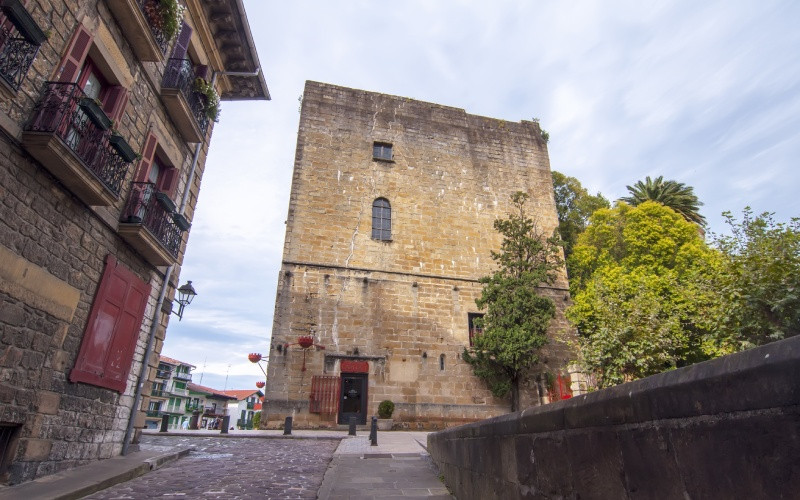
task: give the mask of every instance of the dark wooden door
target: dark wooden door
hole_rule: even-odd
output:
[[[356,417],[356,422],[361,425],[366,425],[368,374],[363,373],[353,374],[341,373],[341,380],[340,403],[339,408],[338,423],[348,425],[351,416]]]

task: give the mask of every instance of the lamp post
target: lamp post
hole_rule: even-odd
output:
[[[192,281],[186,281],[188,282],[177,289],[178,295],[177,301],[179,305],[177,312],[172,310],[172,313],[178,316],[180,321],[182,317],[185,307],[189,305],[197,294],[195,290],[192,285]]]

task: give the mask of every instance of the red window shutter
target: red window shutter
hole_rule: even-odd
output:
[[[142,157],[140,161],[139,168],[135,180],[137,182],[147,182],[149,171],[154,158],[157,144],[157,138],[151,133],[149,133],[146,140],[142,153]]]
[[[74,34],[69,44],[68,49],[59,66],[59,74],[55,80],[65,82],[74,82],[78,76],[81,68],[88,53],[93,37],[82,25],[79,25]]]
[[[120,392],[124,392],[151,287],[131,271],[123,266],[112,256],[107,255],[105,269],[92,306],[81,346],[75,366],[70,373],[70,382],[82,382],[111,389]]]
[[[178,169],[174,168],[169,168],[162,172],[160,177],[158,189],[172,197],[174,193],[177,184],[178,174]]]
[[[187,58],[186,57],[192,33],[192,28],[183,20],[180,33],[177,38],[172,53],[172,58],[181,59]]]
[[[117,121],[121,118],[128,100],[128,91],[123,86],[117,85],[108,89],[104,98],[103,107],[104,110],[110,119]]]

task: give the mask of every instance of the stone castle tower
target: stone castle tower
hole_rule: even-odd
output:
[[[303,97],[283,259],[278,284],[265,405],[267,426],[278,426],[286,415],[294,415],[295,425],[310,426],[346,423],[352,415],[364,424],[384,399],[395,402],[394,424],[401,428],[434,428],[486,418],[510,411],[508,400],[495,398],[460,355],[470,344],[472,318],[480,313],[474,304],[482,289],[477,280],[496,269],[489,252],[500,248],[501,237],[493,228],[493,221],[510,213],[510,194],[521,189],[532,196],[527,205],[548,235],[558,226],[547,149],[538,123],[530,121],[516,123],[468,114],[462,109],[308,81]],[[555,299],[559,310],[550,330],[553,340],[544,353],[548,366],[563,367],[568,351],[556,338],[567,328],[562,311],[568,293],[565,276],[552,287],[540,290]],[[522,404],[539,405],[541,395],[532,381],[523,393]]]

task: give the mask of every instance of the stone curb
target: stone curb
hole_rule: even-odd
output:
[[[189,454],[190,447],[166,453],[157,454],[142,452],[136,452],[126,456],[121,456],[95,462],[47,476],[15,486],[0,489],[0,500],[15,500],[23,498],[27,500],[69,500],[78,499],[145,474]]]

